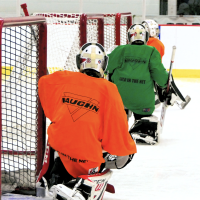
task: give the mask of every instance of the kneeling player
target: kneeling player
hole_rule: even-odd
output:
[[[153,144],[157,143],[159,141],[160,129],[160,123],[157,117],[153,115],[141,116],[143,115],[134,114],[136,120],[135,121],[129,132],[130,132],[132,136],[137,142]],[[176,86],[174,82],[173,77],[172,80],[169,91],[170,92],[166,93],[166,88],[163,88],[159,87],[156,83],[156,89],[158,96],[160,102],[165,102],[163,101],[167,100],[167,105],[169,105],[173,106],[176,101],[180,99],[184,102],[183,106],[185,106],[189,103],[182,95]]]
[[[39,97],[46,117],[50,119],[51,124],[48,128],[48,140],[51,148],[57,152],[58,156],[55,160],[54,164],[49,169],[39,181],[43,180],[47,182],[50,194],[54,196],[58,195],[69,199],[101,199],[106,188],[107,182],[111,174],[111,170],[105,170],[107,167],[106,162],[113,163],[110,167],[121,168],[127,164],[132,158],[132,155],[136,153],[136,146],[128,131],[128,124],[121,97],[115,84],[112,83],[103,78],[104,72],[107,66],[108,58],[102,46],[97,43],[85,43],[76,58],[78,68],[80,72],[60,71],[42,77],[39,81]],[[107,156],[111,154],[116,155],[115,160],[110,161]],[[110,154],[103,156],[102,150]],[[100,191],[98,194],[93,192]]]

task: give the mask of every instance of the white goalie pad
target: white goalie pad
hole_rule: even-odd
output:
[[[61,196],[63,199],[72,200],[86,200],[80,193],[79,191],[74,191],[71,189],[62,184],[60,184],[56,185],[52,186],[52,187],[49,192],[52,195],[53,199],[56,199],[57,195]]]
[[[107,169],[101,173],[99,173],[91,175],[85,175],[78,177],[84,180],[83,184],[90,185],[92,186],[92,188],[90,196],[87,200],[95,200],[102,199],[105,191],[107,187],[108,181],[112,175],[113,172],[109,169]]]
[[[62,184],[55,185],[50,188],[50,190],[46,189],[46,194],[45,196],[50,198],[52,199],[56,199],[58,194],[59,195],[64,199],[71,200],[97,200],[102,199],[107,187],[108,182],[113,172],[109,169],[107,169],[101,173],[99,173],[91,175],[84,175],[80,176],[77,178],[77,182],[73,189],[71,189]],[[110,190],[114,190],[114,186],[113,188],[109,185],[111,189],[106,191],[108,191],[112,193],[115,193],[114,192]]]

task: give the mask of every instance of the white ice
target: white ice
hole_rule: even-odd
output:
[[[167,109],[163,132],[160,137],[160,142],[155,145],[147,145],[137,144],[137,151],[131,163],[121,170],[113,170],[114,172],[109,182],[115,186],[115,194],[106,193],[103,200],[170,200],[200,200],[200,125],[200,119],[199,115],[200,111],[200,80],[198,79],[183,80],[179,79],[175,79],[176,84],[184,96],[189,95],[192,99],[190,103],[182,110],[176,105]],[[160,118],[161,107],[159,107],[154,114]],[[132,117],[130,124],[132,124],[134,120]]]

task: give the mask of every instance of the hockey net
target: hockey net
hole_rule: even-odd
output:
[[[107,52],[112,46],[119,45],[127,44],[127,30],[131,25],[132,21],[132,17],[131,13],[104,14],[93,14],[61,13],[34,13],[33,16],[43,16],[46,18],[48,26],[48,42],[47,65],[49,73],[59,70],[63,70],[78,71],[76,64],[76,56],[79,52],[81,46],[87,42],[97,42],[103,45]]]
[[[20,193],[31,193],[35,194],[35,190],[36,178],[40,171],[43,159],[45,146],[45,118],[38,97],[38,92],[37,85],[40,77],[47,73],[46,65],[47,27],[44,17],[20,17],[16,18],[8,18],[0,19],[1,52],[0,50],[1,67],[1,127],[1,193],[12,192],[14,191]]]

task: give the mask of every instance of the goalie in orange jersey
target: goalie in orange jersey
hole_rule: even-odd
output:
[[[148,20],[143,21],[142,23],[145,27],[149,34],[149,39],[147,43],[147,45],[155,47],[159,52],[161,57],[161,60],[164,55],[165,49],[165,48],[164,44],[159,40],[159,27],[156,21],[154,20],[146,19]]]
[[[144,20],[142,23],[145,27],[149,34],[149,39],[147,43],[148,46],[152,46],[156,48],[160,54],[161,58],[161,61],[163,57],[165,52],[165,47],[163,43],[159,40],[159,28],[158,24],[155,20],[147,19],[148,20]],[[155,91],[155,108],[158,108],[161,104],[161,103],[156,92],[156,88]]]
[[[59,71],[52,74],[41,77],[39,81],[39,97],[46,117],[50,119],[51,123],[48,129],[48,141],[50,145],[59,155],[55,160],[51,170],[48,170],[43,176],[46,180],[49,186],[50,192],[53,187],[55,193],[66,198],[72,191],[69,186],[70,180],[75,179],[83,175],[98,174],[94,177],[100,177],[104,173],[104,184],[99,194],[93,193],[96,186],[94,180],[93,186],[85,180],[81,181],[87,186],[92,188],[88,193],[80,186],[78,190],[83,197],[87,200],[91,196],[99,195],[101,199],[106,187],[110,174],[103,172],[101,171],[106,168],[113,169],[120,169],[124,167],[131,161],[133,156],[136,152],[136,145],[128,131],[128,124],[126,115],[121,97],[115,84],[112,83],[103,78],[104,72],[106,70],[108,59],[103,47],[97,43],[85,43],[76,58],[78,68],[80,72],[63,71]],[[69,197],[75,199],[75,197]]]

